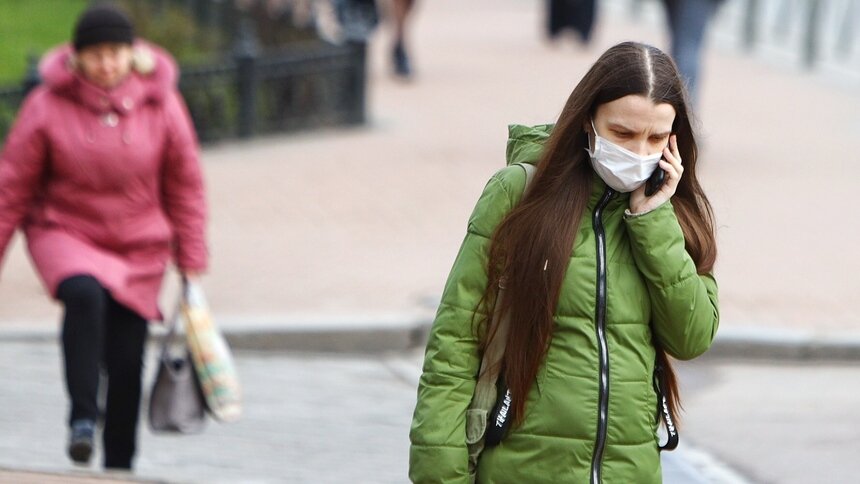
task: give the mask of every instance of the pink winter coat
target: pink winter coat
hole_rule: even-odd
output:
[[[116,300],[149,320],[162,318],[156,302],[171,253],[179,270],[202,271],[208,266],[205,238],[206,206],[196,138],[186,108],[176,87],[177,67],[166,51],[139,41],[135,46],[138,61],[127,79],[109,92],[90,83],[69,67],[70,47],[63,46],[46,55],[40,66],[43,83],[26,98],[0,157],[0,261],[15,229],[22,226],[33,262],[47,290],[55,297],[59,283],[70,276],[88,274],[98,279]]]

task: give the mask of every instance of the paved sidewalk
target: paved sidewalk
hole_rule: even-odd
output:
[[[65,406],[57,344],[0,342],[0,388],[11,389],[0,393],[0,484],[45,483],[159,482],[182,483],[401,483],[406,481],[409,427],[422,355],[420,350],[369,355],[237,352],[237,365],[246,398],[243,417],[236,423],[224,425],[210,422],[202,436],[154,436],[142,421],[140,457],[135,475],[100,475],[97,465],[87,470],[72,466],[64,455],[65,431],[63,425]],[[681,424],[681,445],[677,451],[663,454],[665,484],[707,484],[855,482],[860,466],[856,458],[859,390],[848,383],[860,380],[860,369],[855,365],[729,361],[707,358],[679,364],[685,410]],[[154,352],[150,350],[146,375],[148,389],[154,373]]]
[[[238,352],[237,365],[246,397],[243,416],[237,423],[225,424],[210,422],[203,434],[186,436],[153,435],[142,420],[140,450],[135,476],[145,482],[196,483],[202,484],[327,483],[396,484],[407,482],[408,452],[408,432],[414,405],[422,351],[410,351],[375,355],[269,354]],[[64,454],[65,432],[63,424],[65,409],[57,344],[0,342],[0,368],[17,368],[0,372],[0,388],[16,388],[0,396],[0,483],[21,484],[20,473],[11,474],[3,468],[31,469],[52,474],[36,474],[38,483],[123,482],[119,476],[113,481],[97,481],[69,463]],[[741,484],[745,482],[724,465],[709,456],[686,445],[676,453],[667,454],[664,459],[665,484]],[[155,366],[151,350],[146,380],[151,382]],[[69,478],[61,481],[54,480],[57,474]]]
[[[797,484],[821,483],[836,484],[856,483],[860,474],[860,461],[856,457],[860,442],[860,414],[856,411],[860,403],[860,367],[854,363],[794,362],[749,361],[742,358],[716,360],[707,357],[679,365],[684,411],[680,431],[682,441],[707,450],[709,454],[730,465],[753,482],[762,483]]]
[[[0,467],[0,484],[105,484],[150,483],[152,484],[164,482],[138,479],[133,477],[120,477],[109,475],[111,473],[99,474],[95,472],[72,471],[68,472],[54,472],[26,471],[8,470]]]

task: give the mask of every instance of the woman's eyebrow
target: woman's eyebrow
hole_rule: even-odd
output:
[[[630,128],[624,125],[620,124],[616,122],[608,122],[608,127],[613,130],[623,131],[636,132],[636,130]]]
[[[611,122],[611,121],[607,123],[610,130],[635,133],[641,132],[616,122]],[[657,133],[653,133],[649,136],[663,137],[667,137],[671,134],[671,130]]]

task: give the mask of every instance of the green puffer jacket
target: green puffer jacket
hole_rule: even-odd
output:
[[[602,483],[658,483],[662,481],[656,423],[657,398],[652,382],[655,360],[652,336],[675,358],[686,360],[700,355],[709,348],[718,327],[717,285],[712,275],[698,275],[670,201],[645,215],[625,216],[629,195],[608,192],[605,184],[595,175],[591,196],[577,235],[555,315],[555,328],[548,353],[527,399],[524,423],[512,429],[501,444],[482,453],[477,472],[477,483],[589,483],[596,468]],[[509,210],[518,203],[525,186],[524,169],[510,165],[491,177],[469,220],[468,231],[447,282],[428,343],[410,435],[410,478],[416,483],[469,483],[464,416],[474,391],[480,361],[471,318],[487,284],[486,269],[490,235]],[[606,256],[605,342],[608,349],[608,416],[604,425],[599,424],[601,352],[596,321],[598,277],[598,238],[591,219],[601,204]],[[508,163],[536,163],[551,126],[511,126],[508,144]],[[600,428],[605,436],[602,458],[594,458]]]

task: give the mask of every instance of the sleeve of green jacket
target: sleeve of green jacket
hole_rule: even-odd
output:
[[[685,249],[685,240],[671,202],[666,202],[655,210],[642,215],[625,217],[635,262],[646,279],[652,306],[652,322],[658,341],[669,354],[678,359],[687,360],[700,355],[709,348],[717,331],[719,320],[717,285],[712,274],[698,275],[694,262]]]
[[[525,176],[520,168],[508,169],[498,172],[487,184],[470,218],[467,232],[447,281],[427,345],[422,375],[419,382],[418,396],[410,433],[410,460],[409,477],[415,483],[469,483],[468,457],[465,439],[465,413],[473,395],[480,363],[473,323],[473,313],[487,286],[487,266],[490,237],[498,224],[513,205],[512,184],[515,169],[522,174],[520,184],[524,184]]]

